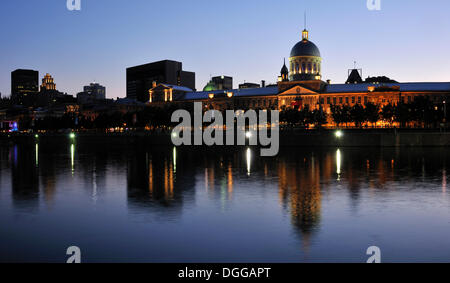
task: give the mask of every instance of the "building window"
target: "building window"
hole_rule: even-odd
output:
[[[364,103],[367,104],[368,102],[368,98],[366,95],[364,98]]]
[[[331,98],[329,97],[327,97],[327,104],[331,104]]]
[[[361,100],[362,101],[361,97],[358,97],[358,104],[361,104]]]
[[[333,104],[336,105],[337,103],[337,99],[335,96],[333,99]]]
[[[342,104],[343,102],[343,97],[340,97],[339,99],[339,103]]]
[[[352,97],[352,104],[355,104],[355,97]]]
[[[346,99],[346,104],[349,104],[349,97],[344,98]]]

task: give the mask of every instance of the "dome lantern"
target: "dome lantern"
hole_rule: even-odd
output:
[[[304,29],[302,33],[302,40],[305,41],[305,40],[308,41],[309,39],[309,34],[308,30]]]

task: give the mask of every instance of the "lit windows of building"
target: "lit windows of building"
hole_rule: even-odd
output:
[[[56,90],[56,84],[54,83],[54,79],[52,78],[50,74],[47,73],[42,80],[42,83],[40,87],[41,91],[47,91]]]

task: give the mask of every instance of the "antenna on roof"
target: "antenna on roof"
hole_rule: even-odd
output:
[[[305,9],[304,16],[304,27],[306,31],[307,28],[307,16],[306,11]]]

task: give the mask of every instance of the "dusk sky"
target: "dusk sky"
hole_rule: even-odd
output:
[[[111,98],[126,97],[126,68],[163,59],[182,61],[184,70],[196,72],[196,89],[202,89],[212,75],[226,75],[234,77],[234,87],[245,81],[259,83],[262,79],[274,84],[281,69],[284,57],[288,59],[291,48],[299,41],[304,24],[304,10],[308,15],[307,25],[310,32],[310,38],[320,49],[323,59],[323,80],[331,79],[333,83],[345,83],[348,69],[357,61],[357,67],[363,69],[364,76],[385,75],[402,82],[425,81],[450,81],[450,16],[450,0],[382,0],[382,11],[368,11],[365,0],[317,0],[313,1],[289,0],[229,0],[225,1],[207,0],[82,0],[82,11],[67,11],[66,0],[15,0],[2,2],[0,12],[0,91],[4,97],[10,95],[10,72],[19,68],[39,70],[40,80],[47,72],[53,76],[58,90],[72,94],[82,91],[83,86],[95,81],[107,87],[107,96]]]

